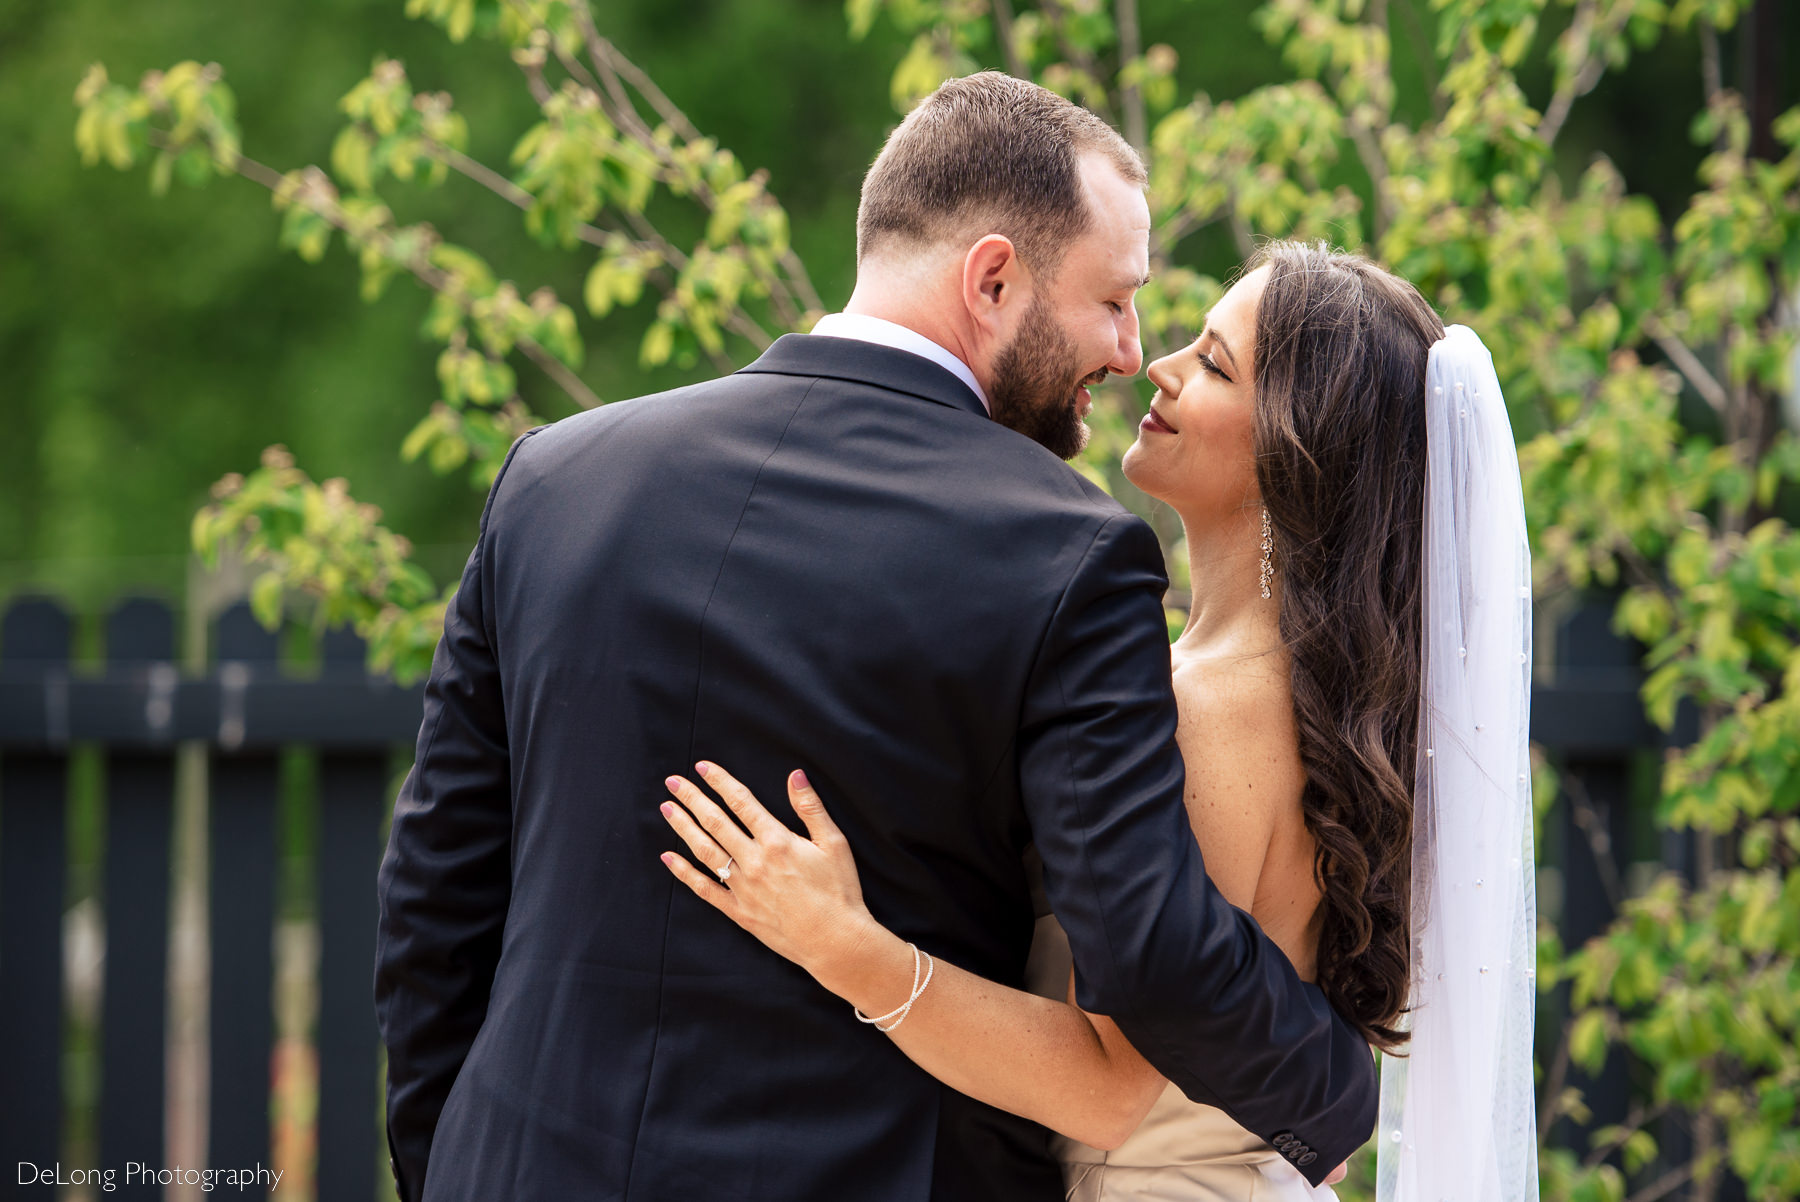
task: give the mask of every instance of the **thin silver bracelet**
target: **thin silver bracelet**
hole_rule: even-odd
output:
[[[935,968],[935,962],[929,953],[923,952],[914,944],[909,942],[908,946],[912,950],[914,959],[914,975],[911,996],[904,1004],[887,1014],[874,1018],[864,1015],[858,1008],[852,1008],[859,1021],[873,1025],[884,1033],[892,1033],[908,1015],[912,1007],[928,986]],[[921,980],[921,967],[923,967],[923,980]],[[891,1023],[884,1027],[882,1023]]]

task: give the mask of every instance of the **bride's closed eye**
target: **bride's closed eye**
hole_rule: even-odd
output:
[[[1232,378],[1224,372],[1208,354],[1197,352],[1197,359],[1203,370],[1230,383]]]

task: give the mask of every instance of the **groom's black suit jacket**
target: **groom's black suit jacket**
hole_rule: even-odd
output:
[[[1135,1045],[1194,1099],[1221,1105],[1319,1179],[1367,1138],[1375,1118],[1370,1050],[1207,879],[1183,807],[1158,545],[1148,528],[1038,445],[990,420],[968,387],[928,359],[852,340],[789,335],[740,374],[659,396],[614,404],[538,429],[516,443],[494,486],[432,669],[414,767],[398,799],[381,874],[377,1009],[389,1056],[389,1135],[403,1199],[841,1202],[1047,1202],[1062,1197],[1043,1129],[941,1087],[833,996],[676,883],[657,859],[677,843],[658,812],[664,777],[709,757],[731,769],[798,830],[782,782],[803,766],[853,846],[870,910],[903,937],[975,974],[1018,985],[1034,923],[1024,852],[1036,842],[1049,898],[1073,944],[1082,1005],[1115,1018]]]

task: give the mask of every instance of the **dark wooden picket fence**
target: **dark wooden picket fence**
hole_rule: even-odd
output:
[[[420,721],[421,692],[365,675],[361,641],[343,632],[325,636],[319,670],[304,677],[283,670],[275,635],[261,628],[242,605],[227,611],[216,625],[212,668],[204,677],[177,671],[174,616],[165,604],[129,599],[106,617],[104,671],[70,671],[71,619],[54,601],[15,601],[0,621],[0,1066],[0,1163],[10,1178],[18,1161],[51,1166],[61,1147],[66,804],[70,751],[78,743],[103,748],[106,840],[102,886],[106,931],[99,1044],[98,1166],[120,1169],[129,1161],[165,1168],[165,1045],[175,754],[185,740],[205,743],[209,762],[209,1095],[206,1166],[271,1165],[270,1111],[279,754],[286,747],[306,746],[317,752],[318,1096],[315,1180],[319,1199],[369,1199],[387,1160],[379,1130],[379,1054],[371,1000],[376,910],[374,883],[396,746],[410,744]]]
[[[203,744],[209,763],[210,1098],[205,1166],[271,1165],[272,939],[276,916],[278,759],[285,748],[308,747],[317,757],[318,1076],[316,1189],[325,1202],[368,1200],[379,1190],[386,1156],[379,1128],[379,1051],[371,1000],[377,866],[395,755],[412,744],[420,717],[421,693],[365,674],[360,641],[342,631],[324,637],[320,665],[301,673],[279,659],[276,639],[238,605],[213,627],[209,670],[196,676],[178,670],[175,615],[159,601],[127,599],[104,619],[104,668],[79,672],[71,667],[71,617],[51,599],[14,600],[0,619],[0,1167],[53,1163],[63,1146],[64,910],[67,899],[67,803],[71,751],[95,746],[103,759],[106,841],[101,887],[106,935],[100,1010],[97,1163],[165,1165],[165,1058],[173,805],[178,745]],[[1559,630],[1555,660],[1534,695],[1533,731],[1583,796],[1581,813],[1566,805],[1545,838],[1563,874],[1560,926],[1571,945],[1603,928],[1615,898],[1590,852],[1596,820],[1622,845],[1629,841],[1631,761],[1666,741],[1642,716],[1634,651],[1610,633],[1604,608],[1578,610]],[[1587,1086],[1599,1122],[1624,1116],[1627,1088],[1622,1064]]]

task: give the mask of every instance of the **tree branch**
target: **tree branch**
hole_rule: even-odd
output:
[[[322,206],[304,198],[296,198],[294,204],[305,204],[346,236],[373,238],[378,243],[384,258],[407,271],[436,293],[451,296],[468,311],[466,303],[453,295],[444,272],[415,256],[401,256],[393,251],[391,234],[381,229],[365,233],[354,230],[335,201]],[[515,340],[519,349],[574,400],[585,408],[594,408],[603,403],[570,368],[529,337],[520,336]],[[285,176],[266,165],[238,153],[233,160],[233,172],[277,192],[285,182]],[[149,143],[161,149],[173,149],[176,144],[164,131],[153,128],[146,132]]]
[[[608,95],[600,80],[565,49],[557,39],[541,24],[525,0],[507,0],[516,13],[532,27],[534,36],[531,51],[537,66],[538,78],[541,83],[541,67],[546,46],[554,54],[569,76],[596,96],[609,117],[617,124],[629,122],[641,125],[627,98],[615,90],[611,98],[624,109],[623,113],[606,106]],[[533,95],[541,106],[551,94],[548,88],[532,87]],[[592,29],[590,17],[585,2],[577,6],[580,16],[585,19],[586,28]]]
[[[1361,114],[1362,105],[1345,105],[1344,115],[1346,126],[1359,159],[1370,179],[1375,209],[1370,234],[1370,243],[1378,243],[1393,219],[1393,207],[1388,188],[1389,170],[1374,130]],[[1386,66],[1388,95],[1392,95],[1392,49],[1386,0],[1371,0],[1364,24],[1377,31],[1387,44]],[[1335,83],[1341,103],[1350,68],[1338,73]],[[1378,94],[1378,89],[1372,83],[1365,89],[1370,96]],[[1388,112],[1381,115],[1385,118],[1391,117],[1391,103]]]
[[[478,161],[443,143],[425,139],[425,145],[432,156],[466,177],[480,184],[522,210],[530,210],[537,201],[534,195]],[[595,246],[605,246],[609,238],[624,231],[611,230],[584,222],[576,224],[575,233],[579,241]]]
[[[1704,97],[1709,107],[1723,91],[1723,84],[1720,47],[1717,29],[1709,22],[1701,21],[1698,26],[1702,53],[1702,77]]]
[[[597,408],[604,402],[591,391],[573,370],[530,338],[521,336],[517,340],[517,345],[524,354],[578,403],[585,409]]]
[[[1569,115],[1575,101],[1593,89],[1605,71],[1604,41],[1620,33],[1633,10],[1630,5],[1618,5],[1610,20],[1601,29],[1598,0],[1581,0],[1566,36],[1582,36],[1586,43],[1585,59],[1553,96],[1538,127],[1538,135],[1547,147],[1553,145]]]
[[[698,141],[703,137],[695,126],[652,80],[599,32],[585,3],[574,9],[590,59],[600,83],[559,50],[559,57],[574,76],[590,83],[612,120],[658,158],[667,171],[677,168],[668,149],[659,144],[624,87],[628,83],[649,103],[661,120],[686,142]],[[783,270],[769,274],[770,298],[784,324],[797,323],[802,310],[824,308],[800,260],[790,249],[776,258]],[[685,264],[686,258],[635,213],[628,215],[640,237],[657,245],[671,263]],[[766,332],[739,309],[728,324],[765,350],[771,341]],[[694,190],[695,198],[709,210],[716,209],[718,198],[703,181]]]
[[[614,75],[608,73],[605,93],[583,66],[558,50],[559,59],[574,78],[595,92],[615,124],[630,131],[646,149],[657,155],[666,170],[674,168],[666,150],[655,142]],[[799,318],[799,302],[794,297],[796,283],[813,308],[823,308],[791,248],[779,260],[790,269],[787,275],[772,272],[770,296],[784,322],[792,324]],[[655,250],[678,273],[687,267],[690,258],[665,238],[642,214],[628,211],[624,215],[638,239]],[[739,306],[726,318],[725,327],[746,338],[761,351],[773,343],[769,334]],[[480,170],[466,173],[525,209],[531,202],[531,195],[471,160],[465,161]],[[590,17],[582,10],[583,27],[588,32],[590,55],[604,73],[608,64],[627,63],[594,28]],[[590,244],[603,245],[607,231],[584,223],[576,227],[577,238]],[[694,194],[709,209],[716,207],[716,198],[703,183]],[[731,371],[736,364],[716,352],[708,356],[721,371]],[[672,294],[675,285],[660,272],[652,274],[666,295]],[[538,72],[533,93],[542,102],[550,95]],[[674,110],[684,136],[698,136],[689,122]],[[523,15],[531,15],[518,0],[511,0]],[[521,60],[521,67],[532,76],[532,65]],[[669,104],[659,90],[655,94],[665,106]],[[454,167],[464,171],[463,165],[446,159]],[[645,76],[644,85],[654,89]]]
[[[702,141],[702,133],[648,75],[599,32],[587,3],[580,3],[573,8],[593,73],[556,46],[557,56],[571,76],[595,92],[609,118],[658,159],[667,173],[663,182],[669,182],[678,166],[668,148],[658,143],[648,123],[639,112],[626,86],[637,92],[661,120],[685,142]],[[825,308],[800,258],[790,248],[776,257],[780,270],[767,273],[771,301],[784,324],[796,324],[803,312]],[[626,214],[642,239],[656,246],[672,264],[685,264],[686,258],[636,214]],[[741,308],[734,316],[735,329],[765,349],[771,339]],[[698,202],[710,211],[717,208],[718,198],[703,180],[692,192]],[[517,11],[548,37],[523,0],[509,0]],[[540,105],[550,93],[533,88]]]
[[[805,309],[813,311],[823,311],[825,306],[811,281],[802,261],[796,252],[791,247],[779,257],[785,271],[786,279]]]
[[[1253,232],[1238,210],[1237,197],[1234,195],[1229,198],[1226,206],[1230,225],[1241,259],[1247,260],[1255,254],[1256,250]]]
[[[690,141],[700,140],[702,135],[679,107],[675,105],[647,74],[619,50],[617,46],[599,34],[585,5],[579,9],[585,35],[590,38],[590,43],[605,60],[610,70],[620,77],[642,96],[662,120],[684,139]]]
[[[1358,156],[1371,180],[1371,192],[1375,205],[1374,220],[1370,233],[1370,244],[1378,244],[1393,218],[1392,201],[1388,193],[1388,172],[1386,162],[1370,128],[1353,114],[1346,114],[1346,124]]]
[[[1401,0],[1401,8],[1409,39],[1420,64],[1427,92],[1431,102],[1435,118],[1441,120],[1447,112],[1447,104],[1441,92],[1435,52],[1412,0]]]
[[[552,37],[549,40],[559,62],[570,76],[604,101],[610,90],[604,90],[600,79],[581,64],[578,59]],[[623,98],[614,94],[613,98],[617,104]],[[629,109],[628,100],[623,106]],[[614,115],[616,120],[618,116],[616,111]]]
[[[767,350],[773,340],[763,328],[745,315],[741,309],[734,309],[724,322],[727,328],[739,334],[756,346],[759,352]],[[735,370],[737,365],[728,361],[716,361],[722,371],[729,372]]]
[[[1596,865],[1596,874],[1606,894],[1609,904],[1616,910],[1623,900],[1623,891],[1611,843],[1610,832],[1582,782],[1572,775],[1564,778],[1561,783],[1570,801],[1572,818],[1587,840]]]
[[[1561,1096],[1571,1062],[1571,1038],[1573,1019],[1565,1019],[1555,1055],[1546,1072],[1542,1089],[1537,1128],[1538,1140],[1540,1144],[1547,1139],[1551,1128],[1557,1117],[1557,1104]]]
[[[1019,56],[1013,33],[1013,17],[1010,0],[990,0],[995,26],[995,36],[998,41],[1007,72],[1017,78],[1030,79],[1029,67]]]
[[[433,155],[460,173],[480,183],[519,208],[528,210],[535,202],[533,195],[477,161],[441,143],[426,141]],[[640,242],[653,248],[678,272],[688,264],[688,257],[671,244],[646,220],[636,214],[628,214]],[[764,329],[739,308],[727,320],[727,328],[744,337],[761,351],[767,349],[773,340]],[[603,248],[610,238],[624,233],[578,222],[574,232],[581,242]],[[666,297],[674,292],[675,280],[659,269],[649,274]],[[737,366],[731,361],[712,354],[715,364],[724,372]]]
[[[515,52],[514,59],[526,77],[528,89],[535,102],[541,107],[549,103],[554,94],[543,77],[544,56],[541,49],[520,52]]]
[[[619,57],[594,24],[589,6],[584,2],[574,6],[587,49],[589,61],[593,66],[616,110],[615,119],[646,145],[654,145],[653,131],[639,113],[626,90],[616,66]],[[686,140],[694,140],[698,135],[686,130],[676,129]]]
[[[1660,318],[1653,315],[1645,319],[1645,329],[1657,345],[1713,410],[1723,416],[1730,402],[1727,390],[1690,349],[1664,325]]]
[[[1671,1169],[1644,1189],[1629,1196],[1626,1202],[1657,1202],[1692,1179],[1694,1172],[1694,1162],[1690,1162]]]
[[[1070,63],[1096,83],[1100,84],[1100,70],[1092,54],[1075,46],[1068,36],[1061,6],[1071,0],[1044,0],[1039,11],[1053,31],[1064,56]],[[1113,119],[1109,106],[1102,100],[1095,110],[1096,114],[1111,124]]]
[[[1146,107],[1142,89],[1135,84],[1126,84],[1122,89],[1120,103],[1123,111],[1124,133],[1128,142],[1142,154],[1146,152],[1148,141]],[[1120,61],[1122,69],[1129,66],[1142,57],[1141,40],[1136,0],[1115,0],[1115,9],[1120,45]]]
[[[1594,1147],[1582,1163],[1585,1168],[1595,1168],[1609,1156],[1623,1148],[1631,1135],[1668,1111],[1671,1103],[1665,1102],[1647,1110],[1641,1105],[1634,1106],[1627,1115],[1618,1125],[1624,1134],[1610,1142]]]

